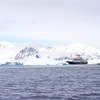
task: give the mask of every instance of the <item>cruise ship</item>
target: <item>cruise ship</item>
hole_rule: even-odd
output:
[[[88,61],[79,56],[78,57],[70,59],[69,58],[66,62],[70,64],[88,64]]]

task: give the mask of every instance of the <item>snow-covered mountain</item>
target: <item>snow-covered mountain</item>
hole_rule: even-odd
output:
[[[93,47],[82,44],[75,44],[67,45],[63,47],[59,46],[51,47],[34,47],[34,45],[30,46],[29,44],[29,46],[27,45],[19,46],[15,44],[3,41],[1,41],[0,44],[0,64],[3,64],[9,62],[19,62],[24,64],[25,65],[51,65],[64,64],[66,63],[66,59],[76,57],[77,55],[81,55],[84,58],[89,60],[91,62],[89,63],[94,63],[93,60],[98,59],[98,63],[99,62],[100,56],[100,51],[97,49]]]
[[[74,57],[77,55],[81,55],[83,58],[90,59],[99,59],[100,57],[100,50],[97,49],[93,47],[83,44],[74,44],[67,46],[67,51],[66,49],[67,53],[67,56],[68,54],[70,58],[71,56]]]
[[[97,49],[93,47],[82,44],[73,44],[63,47],[56,47],[42,48],[38,48],[38,51],[42,54],[40,55],[48,58],[52,58],[62,60],[69,58],[73,58],[77,56],[77,55],[81,55],[84,59],[99,59],[100,57],[100,51]]]
[[[26,47],[23,49],[21,49],[15,57],[15,60],[18,60],[26,58],[35,54],[35,55],[38,54],[38,51],[35,49],[31,47]],[[37,55],[36,57],[38,57]]]
[[[11,43],[7,42],[2,42],[4,41],[0,42],[0,63],[2,63],[10,60],[13,55],[14,54],[16,50],[15,49],[15,45]]]

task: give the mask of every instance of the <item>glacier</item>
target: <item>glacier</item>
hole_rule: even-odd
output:
[[[88,60],[88,64],[96,64],[100,63],[100,50],[98,50],[98,49],[88,45],[77,43],[72,44],[64,46],[58,46],[48,47],[50,46],[46,47],[37,47],[33,45],[24,44],[22,45],[17,45],[13,43],[5,41],[0,41],[0,65],[5,64],[8,62],[12,62],[14,65],[14,62],[23,64],[24,65],[67,65],[68,63],[66,61],[67,59],[76,57],[77,55],[81,55],[83,58]]]

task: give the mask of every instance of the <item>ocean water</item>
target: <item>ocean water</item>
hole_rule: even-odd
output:
[[[39,66],[35,66],[39,68],[34,68],[34,66],[30,66],[24,67],[14,67],[16,66],[8,67],[8,69],[6,65],[6,67],[0,67],[0,100],[100,100],[100,65],[83,65],[77,66],[79,65],[72,66],[68,66],[68,65],[66,66],[62,66],[56,67],[58,66],[53,67]]]

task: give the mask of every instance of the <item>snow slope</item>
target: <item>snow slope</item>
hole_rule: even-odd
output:
[[[23,64],[26,65],[65,65],[68,64],[64,61],[60,61],[47,58],[32,58],[30,59]]]
[[[100,62],[100,51],[97,49],[93,47],[87,45],[81,44],[74,44],[68,45],[61,47],[62,46],[48,47],[34,47],[34,45],[30,46],[29,44],[29,46],[27,45],[19,46],[9,42],[1,41],[0,44],[0,64],[3,64],[7,62],[20,62],[24,64],[25,65],[54,65],[63,64],[61,65],[65,64],[66,59],[76,57],[77,55],[81,55],[84,58],[89,60],[89,64],[95,64],[99,62]]]
[[[96,59],[100,58],[100,51],[97,49],[93,47],[87,45],[81,44],[74,44],[67,46],[67,54],[70,58],[71,56],[74,57],[77,55],[81,55],[83,58],[92,59]]]

